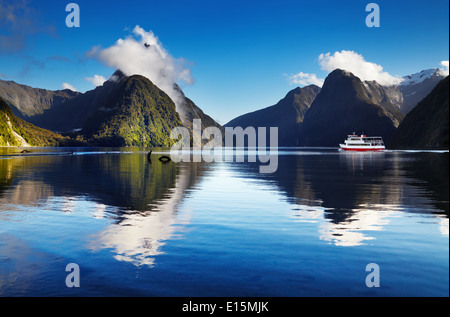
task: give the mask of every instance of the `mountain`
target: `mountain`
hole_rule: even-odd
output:
[[[0,146],[20,146],[24,147],[31,146],[51,146],[74,145],[75,143],[69,138],[53,132],[35,126],[15,116],[7,103],[0,97]]]
[[[68,89],[52,91],[44,89],[34,88],[16,83],[12,81],[6,81],[0,80],[0,97],[8,104],[15,115],[25,120],[40,125],[39,118],[51,108],[58,108],[68,101],[79,95],[79,92],[74,92]]]
[[[423,70],[417,73],[416,73],[409,75],[403,77],[403,81],[399,84],[402,86],[410,85],[419,84],[430,79],[437,78],[441,78],[441,80],[446,77],[444,71],[440,69],[433,68],[431,69]]]
[[[79,117],[76,121],[78,125],[83,124],[80,132],[87,141],[102,145],[139,146],[170,146],[175,142],[169,138],[172,129],[179,126],[185,126],[193,137],[193,119],[201,119],[201,129],[211,126],[223,129],[216,121],[202,111],[193,101],[186,97],[180,88],[175,84],[175,89],[181,94],[183,102],[178,110],[171,98],[145,77],[138,75],[126,76],[118,69],[104,85],[75,98],[66,104],[74,109],[82,109],[83,116]]]
[[[201,131],[208,127],[214,127],[218,128],[224,137],[224,128],[211,117],[203,112],[193,101],[185,96],[183,92],[179,86],[175,84],[175,88],[181,95],[183,99],[183,103],[179,106],[183,108],[179,112],[182,122],[183,126],[187,128],[190,132],[191,136],[191,140],[194,135],[193,126],[193,119],[201,119]],[[223,137],[219,144],[214,143],[215,146],[219,146],[223,145]],[[202,140],[202,144],[206,144],[209,140]]]
[[[202,130],[208,126],[213,126],[223,129],[220,125],[196,106],[194,102],[185,96],[179,87],[175,87],[183,95],[182,115],[178,113],[174,103],[171,98],[146,78],[138,75],[126,76],[118,69],[104,84],[84,93],[76,93],[69,90],[57,91],[51,91],[29,87],[10,82],[1,81],[0,96],[7,96],[12,108],[28,121],[49,130],[65,133],[73,138],[99,146],[168,146],[174,142],[169,138],[172,128],[179,126],[186,126],[192,132],[192,119],[202,119]],[[35,97],[40,95],[47,96],[43,98]],[[3,91],[1,87],[10,87]],[[22,100],[30,100],[26,104]]]
[[[439,82],[446,77],[443,71],[439,69],[427,69],[420,72],[403,77],[404,80],[397,86],[401,93],[404,100],[399,104],[399,108],[404,115],[405,115],[415,107],[422,99],[426,97]]]
[[[384,98],[387,94],[383,87],[373,82],[364,82],[348,71],[336,69],[328,75],[320,92],[304,116],[302,127],[300,144],[304,146],[336,146],[344,140],[350,132],[364,133],[370,136],[381,136],[387,141],[404,117],[402,113],[395,106],[389,98]]]
[[[434,148],[449,147],[449,75],[445,79],[441,80],[438,84],[423,100],[419,102],[417,106],[408,113],[392,137],[388,144],[392,147],[422,147]]]
[[[26,86],[10,81],[4,81],[0,80],[0,95],[10,106],[14,114],[23,119],[38,126],[49,130],[66,132],[75,129],[79,129],[87,117],[95,106],[95,102],[106,97],[109,89],[98,88],[84,93],[74,92],[68,89],[54,91]]]
[[[310,85],[302,88],[298,87],[288,92],[287,95],[276,104],[263,109],[242,115],[232,120],[223,126],[228,127],[241,127],[244,129],[248,127],[267,127],[266,134],[270,127],[278,127],[278,142],[280,146],[296,146],[301,125],[303,121],[306,112],[321,89],[315,85]]]
[[[113,102],[115,97],[114,93],[121,79],[125,77],[120,71],[116,71],[104,84],[84,93],[79,93],[71,99],[67,100],[61,105],[54,104],[44,112],[33,116],[27,119],[27,121],[33,122],[40,127],[54,131],[62,132],[79,131],[83,126],[85,122],[98,108],[107,107],[108,103]],[[36,103],[36,107],[40,107],[40,105]]]
[[[169,138],[172,129],[182,125],[180,117],[176,111],[174,103],[169,96],[157,87],[147,78],[139,75],[127,76],[114,83],[112,90],[108,85],[104,88],[108,90],[107,96],[95,102],[95,108],[84,122],[82,129],[79,133],[84,136],[87,141],[94,144],[116,146],[170,146],[175,142]]]

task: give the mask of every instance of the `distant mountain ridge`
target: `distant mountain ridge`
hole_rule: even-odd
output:
[[[33,122],[33,118],[43,114],[52,107],[56,108],[80,94],[79,92],[75,92],[68,89],[52,91],[50,90],[35,88],[29,86],[16,83],[13,81],[6,81],[0,80],[0,95],[9,106],[15,115],[28,121]]]
[[[148,79],[138,75],[126,76],[118,69],[104,84],[84,93],[63,90],[51,91],[0,80],[0,98],[4,97],[2,130],[3,144],[15,145],[52,144],[60,145],[73,143],[102,146],[169,146],[175,142],[169,136],[172,129],[178,126],[186,126],[193,136],[193,119],[200,119],[202,123],[201,129],[212,126],[224,131],[223,127],[185,96],[180,87],[174,86],[183,98],[178,110],[172,99]],[[431,92],[443,78],[444,72],[438,69],[425,70],[405,77],[401,85],[383,86],[374,81],[363,81],[348,71],[337,69],[328,75],[322,88],[312,85],[291,90],[276,104],[238,117],[227,123],[225,127],[278,127],[279,146],[337,146],[348,133],[355,132],[382,136],[387,142],[393,134],[396,147],[407,143],[408,135],[413,135],[411,128],[414,121],[419,126],[430,117],[441,125],[434,133],[422,132],[430,142],[421,143],[428,147],[447,145],[445,138],[445,123],[434,113],[445,114],[445,106],[442,110],[430,98]],[[416,99],[422,118],[414,115],[403,123],[405,113],[414,113]],[[63,131],[66,136],[56,133],[52,134],[46,130]],[[37,141],[30,136],[30,131],[39,136]],[[436,137],[437,130],[444,133],[444,137]]]
[[[424,98],[429,94],[438,83],[446,77],[444,72],[440,69],[429,69],[427,70],[423,70],[420,72],[403,77],[404,81],[397,86],[402,95],[403,100],[400,104],[399,108],[403,114],[407,114],[409,112]]]
[[[430,79],[436,77],[441,78],[445,78],[446,76],[444,71],[440,69],[434,68],[430,69],[428,69],[420,71],[420,72],[404,76],[403,77],[404,80],[398,85],[402,86],[418,84],[428,79]]]
[[[259,127],[277,126],[279,130],[279,146],[336,146],[343,141],[347,134],[354,132],[383,137],[385,141],[389,140],[404,119],[406,113],[410,112],[421,100],[425,98],[443,77],[445,73],[439,69],[424,70],[418,73],[406,76],[404,81],[400,84],[387,86],[381,85],[375,81],[363,81],[348,71],[337,69],[328,75],[322,88],[317,87],[315,92],[307,94],[310,98],[297,104],[292,96],[306,96],[300,93],[312,86],[297,88],[291,91],[276,105],[242,115],[230,121],[224,126]]]
[[[244,128],[251,127],[266,127],[268,132],[269,127],[278,127],[278,142],[279,146],[293,146],[297,145],[301,125],[305,114],[320,91],[320,87],[314,85],[310,85],[302,88],[298,87],[288,92],[287,95],[276,104],[272,106],[239,116],[223,126],[228,127],[240,127]]]

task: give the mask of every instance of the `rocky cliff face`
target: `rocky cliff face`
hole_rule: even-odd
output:
[[[389,138],[404,117],[386,96],[387,94],[380,85],[373,83],[365,83],[348,71],[337,69],[328,75],[320,92],[305,115],[303,122],[301,134],[301,145],[308,146],[331,146],[335,147],[345,139],[348,134],[353,132],[362,133],[373,136],[382,136],[385,140]]]
[[[391,139],[388,143],[389,147],[412,148],[449,148],[449,76],[439,82],[437,86],[413,109],[408,113]]]

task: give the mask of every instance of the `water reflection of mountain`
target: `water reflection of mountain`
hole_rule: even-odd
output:
[[[392,152],[372,153],[365,153],[326,151],[319,153],[312,151],[302,150],[290,155],[280,155],[277,172],[270,174],[259,174],[256,166],[242,165],[243,171],[249,177],[262,178],[274,183],[293,206],[294,216],[303,219],[324,219],[319,230],[321,238],[339,245],[358,245],[371,238],[366,232],[381,230],[397,212],[438,213],[441,219],[444,211],[448,214],[448,154],[436,153],[425,154]]]
[[[85,196],[100,203],[119,207],[123,210],[146,211],[150,210],[155,200],[164,199],[171,189],[176,186],[176,178],[180,171],[176,164],[172,163],[162,164],[156,159],[150,165],[145,155],[133,154],[100,154],[92,155],[52,156],[20,157],[0,160],[0,195],[9,188],[8,194],[8,202],[16,204],[36,204],[50,196],[72,197],[77,196]],[[199,165],[193,165],[192,181],[195,181],[196,175],[201,173],[202,169]]]
[[[191,188],[197,184],[207,170],[214,169],[215,164],[193,163],[172,163],[163,164],[155,158],[150,164],[144,154],[123,154],[110,154],[21,157],[0,160],[0,203],[23,205],[45,205],[49,197],[60,197],[63,203],[56,207],[65,212],[75,210],[78,199],[93,202],[92,217],[111,217],[110,225],[95,236],[91,249],[112,249],[117,259],[135,263],[152,265],[154,256],[159,252],[164,241],[175,234],[173,225],[181,221],[177,214],[178,207]],[[349,153],[333,151],[300,151],[279,155],[277,172],[270,174],[259,174],[259,163],[226,163],[227,168],[236,172],[236,177],[262,180],[276,187],[292,206],[292,216],[300,221],[311,221],[319,223],[318,232],[321,239],[338,245],[355,246],[373,238],[370,232],[381,231],[398,212],[437,214],[438,221],[442,221],[442,233],[448,235],[448,182],[448,153],[418,153],[396,152],[374,153]]]
[[[154,266],[155,256],[162,253],[161,248],[169,238],[173,238],[179,228],[175,226],[189,221],[189,215],[185,215],[181,218],[177,216],[178,207],[187,194],[187,191],[194,186],[199,176],[200,169],[198,164],[185,164],[176,177],[174,186],[164,198],[153,202],[152,207],[152,212],[143,213],[129,213],[124,215],[119,223],[112,223],[105,229],[93,236],[90,246],[91,250],[108,249],[113,250],[116,260],[130,262],[138,266],[144,265]]]
[[[435,202],[441,211],[448,211],[448,153],[399,153],[391,152],[369,153],[328,151],[318,154],[313,152],[304,151],[295,152],[291,155],[280,155],[278,159],[279,163],[277,171],[272,174],[259,174],[258,169],[258,164],[242,164],[241,171],[249,177],[261,178],[273,182],[286,196],[290,202],[312,202],[315,206],[319,201],[321,206],[333,211],[334,215],[329,215],[331,220],[338,222],[343,221],[355,210],[362,206],[393,205],[400,205],[408,202],[413,198],[415,204],[425,203],[423,198],[431,198],[426,203]]]
[[[189,220],[177,217],[178,207],[187,193],[200,179],[208,166],[196,163],[188,164],[162,163],[158,161],[157,156],[149,163],[145,154],[95,154],[90,155],[41,156],[31,157],[18,157],[0,160],[0,204],[38,206],[63,212],[74,212],[81,203],[88,215],[97,218],[107,217],[111,219],[107,227],[93,236],[88,247],[93,250],[109,249],[117,260],[131,262],[137,265],[152,265],[155,255],[159,254],[162,245],[175,234],[175,224]]]
[[[449,153],[423,152],[413,152],[410,158],[402,167],[405,177],[415,181],[415,186],[420,186],[426,189],[424,196],[430,199],[437,210],[441,210],[445,212],[448,218],[449,212]]]

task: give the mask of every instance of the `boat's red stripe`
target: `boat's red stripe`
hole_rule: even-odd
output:
[[[342,148],[343,150],[348,151],[377,151],[386,150],[384,149],[368,149],[352,148]]]

